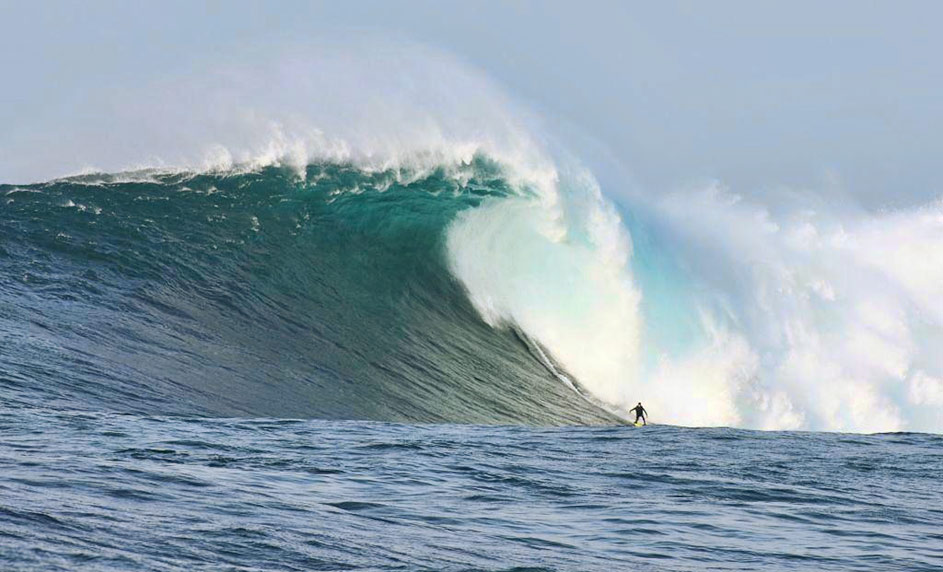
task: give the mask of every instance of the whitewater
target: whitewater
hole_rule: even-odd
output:
[[[109,133],[62,124],[58,140],[15,152],[49,159],[30,181],[0,181],[0,490],[0,562],[9,570],[323,569],[502,570],[716,569],[931,570],[940,568],[943,394],[943,202],[871,211],[840,195],[788,188],[761,194],[735,191],[716,180],[671,190],[642,189],[610,171],[593,172],[568,139],[465,63],[423,47],[374,43],[319,46],[212,68],[91,99],[81,117],[98,117]],[[650,427],[631,427],[628,410],[640,400],[650,412]]]

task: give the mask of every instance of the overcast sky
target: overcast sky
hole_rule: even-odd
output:
[[[0,0],[0,182],[19,182],[37,168],[15,151],[56,135],[36,126],[68,112],[90,92],[176,73],[198,61],[224,61],[227,55],[249,47],[301,41],[327,33],[367,31],[443,49],[486,73],[513,96],[549,119],[599,142],[646,188],[662,190],[704,178],[718,178],[742,193],[783,185],[815,188],[837,184],[866,201],[878,205],[930,200],[943,194],[939,164],[943,149],[943,3],[939,2],[347,2],[27,2]]]

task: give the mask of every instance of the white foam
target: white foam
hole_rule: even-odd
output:
[[[938,379],[943,369],[943,356],[938,349],[943,336],[943,202],[914,209],[874,214],[836,205],[820,205],[816,211],[785,204],[764,205],[743,200],[716,184],[655,200],[658,221],[681,248],[676,248],[692,272],[685,279],[696,279],[711,286],[697,296],[702,311],[725,332],[720,337],[713,326],[701,344],[668,364],[659,379],[659,391],[681,405],[666,416],[681,423],[746,425],[764,428],[798,428],[851,431],[943,430],[943,405],[938,398]],[[709,394],[702,401],[711,413],[686,413],[685,392]],[[774,409],[763,409],[759,404],[780,403]],[[744,385],[744,371],[756,381]]]

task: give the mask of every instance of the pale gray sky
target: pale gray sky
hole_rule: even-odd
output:
[[[0,0],[0,181],[17,182],[36,173],[48,158],[16,152],[57,136],[52,126],[92,92],[178,73],[199,61],[224,61],[234,51],[313,39],[322,34],[364,31],[403,38],[449,52],[489,75],[512,95],[551,120],[598,141],[645,187],[658,190],[709,177],[721,179],[741,193],[781,185],[819,188],[829,181],[875,205],[922,201],[943,195],[939,166],[943,142],[943,33],[943,3],[935,2],[363,2],[23,2]]]

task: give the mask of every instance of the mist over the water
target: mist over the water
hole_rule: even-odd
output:
[[[126,180],[147,179],[146,169],[228,175],[285,167],[304,181],[312,164],[350,165],[364,173],[386,172],[405,186],[441,169],[465,185],[472,179],[464,168],[483,158],[497,164],[511,191],[456,211],[443,230],[443,260],[486,325],[503,331],[515,328],[550,354],[546,360],[563,385],[570,379],[602,407],[623,410],[641,399],[659,423],[844,431],[943,431],[943,357],[937,351],[943,336],[943,202],[878,213],[804,189],[741,197],[718,182],[670,192],[657,189],[601,188],[580,152],[475,68],[434,49],[398,42],[363,39],[246,54],[239,65],[204,65],[183,75],[93,96],[72,124],[58,125],[62,135],[42,150],[50,164],[38,180],[76,173],[135,171]],[[357,195],[361,187],[338,188],[339,195]],[[16,188],[4,187],[8,201],[17,201]],[[15,153],[37,153],[26,144]],[[614,173],[601,173],[598,179],[611,181]]]
[[[738,196],[717,183],[666,195],[650,203],[648,252],[638,264],[655,269],[658,279],[639,269],[655,289],[642,285],[643,292],[651,294],[651,315],[670,323],[682,313],[698,335],[672,337],[671,330],[654,333],[658,340],[672,345],[652,368],[656,387],[675,389],[656,396],[662,406],[692,408],[684,413],[688,423],[716,423],[771,428],[859,431],[940,431],[943,400],[943,362],[937,349],[943,338],[943,203],[885,212],[868,212],[852,204],[835,204],[816,199],[812,193],[769,194],[766,201]],[[656,285],[677,281],[685,285],[662,294]]]

